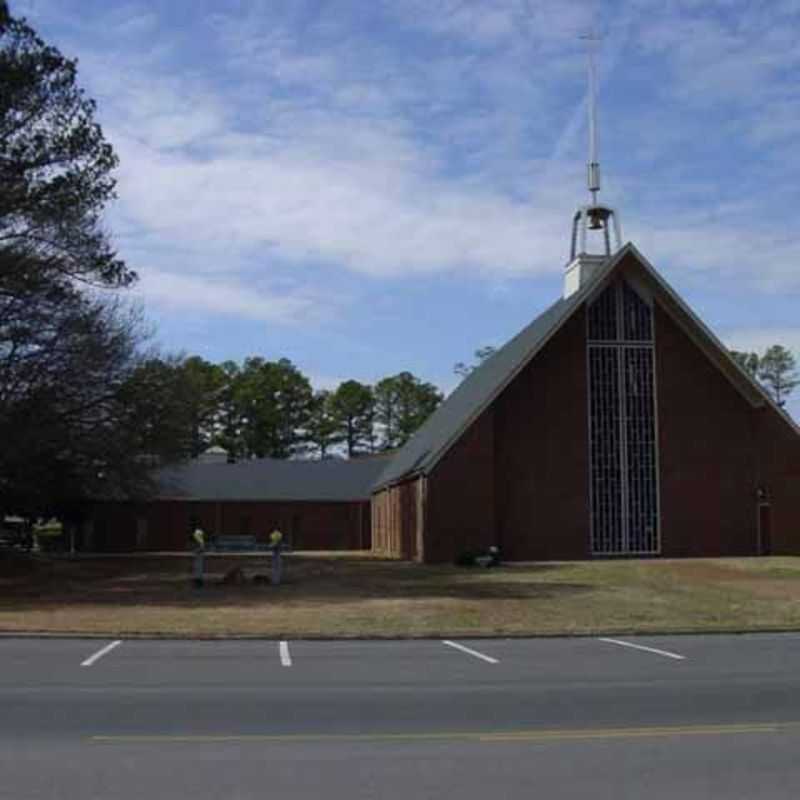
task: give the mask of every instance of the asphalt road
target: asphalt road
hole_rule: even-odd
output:
[[[590,639],[457,641],[466,651],[439,641],[357,642],[217,642],[125,641],[106,650],[111,640],[0,639],[0,797],[16,800],[71,798],[333,798],[502,798],[531,797],[775,799],[800,797],[800,635],[623,638],[618,642]]]

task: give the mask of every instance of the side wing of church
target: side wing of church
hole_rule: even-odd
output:
[[[575,256],[566,269],[564,296],[465,379],[388,465],[376,483],[371,503],[373,550],[381,554],[427,562],[451,561],[463,553],[499,546],[506,560],[582,559],[595,557],[710,556],[800,553],[800,429],[730,357],[728,352],[632,244],[610,256]]]

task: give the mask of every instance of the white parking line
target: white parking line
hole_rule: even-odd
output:
[[[292,666],[292,662],[287,641],[281,641],[279,649],[280,651],[280,658],[282,666],[287,667]]]
[[[649,652],[677,660],[685,660],[685,656],[672,652],[620,640],[608,638],[599,638],[600,641],[626,647]]]
[[[115,640],[90,656],[81,663],[81,667],[88,667],[93,665],[98,660],[121,644],[123,640]]]
[[[475,650],[455,642],[448,640],[442,640],[443,644],[454,648],[492,664],[498,664],[499,660]]]

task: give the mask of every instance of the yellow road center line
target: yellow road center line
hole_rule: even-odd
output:
[[[738,726],[714,726],[647,728],[636,729],[555,731],[484,734],[480,741],[548,741],[594,739],[637,738],[675,736],[724,735],[762,733],[781,733],[782,727],[778,725],[742,725]]]
[[[769,723],[681,726],[656,726],[631,728],[565,729],[477,732],[452,732],[364,734],[341,734],[235,735],[98,735],[88,738],[91,743],[124,744],[148,744],[265,743],[280,744],[310,742],[384,742],[453,740],[481,742],[538,742],[661,737],[701,736],[771,733],[780,733],[800,726],[798,722],[785,723]]]

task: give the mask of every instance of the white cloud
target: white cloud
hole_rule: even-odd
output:
[[[133,57],[120,53],[91,53],[81,58],[81,71],[87,73],[92,94],[99,99],[101,119],[111,119],[111,128],[127,131],[126,135],[153,148],[169,150],[201,142],[224,132],[228,128],[231,111],[223,99],[198,76],[164,74],[158,64],[162,55],[159,47],[152,51],[145,50]]]
[[[235,4],[199,4],[203,13],[187,2],[119,6],[86,14],[78,0],[17,0],[14,7],[33,9],[36,24],[54,24],[63,52],[80,57],[80,81],[97,100],[100,118],[122,161],[114,222],[122,255],[141,274],[140,297],[190,322],[197,314],[285,325],[333,316],[347,328],[340,310],[355,298],[335,295],[340,282],[360,300],[389,297],[405,278],[412,289],[434,273],[457,272],[468,282],[477,275],[485,292],[518,291],[518,275],[556,276],[567,259],[572,212],[585,197],[585,49],[577,37],[595,22],[605,36],[601,56],[601,152],[604,169],[603,199],[621,209],[624,232],[660,269],[706,298],[723,284],[728,294],[766,293],[783,314],[800,286],[800,241],[792,234],[796,187],[792,146],[800,128],[796,0],[763,4],[698,0],[630,0],[613,6],[578,0],[393,0],[328,3],[239,1]],[[779,341],[799,350],[796,328],[730,330],[730,345],[752,350]],[[321,363],[318,386],[336,385]],[[173,25],[180,8],[193,16],[183,27]],[[410,322],[398,314],[392,322],[407,331]]]
[[[335,144],[311,157],[302,146],[274,147],[263,139],[263,153],[235,142],[217,147],[213,161],[156,150],[118,136],[116,143],[122,157],[121,185],[122,207],[126,218],[149,230],[156,229],[173,244],[204,247],[230,254],[232,249],[270,251],[295,262],[308,257],[341,264],[354,271],[381,277],[464,268],[512,273],[552,272],[563,262],[568,210],[538,208],[531,202],[517,202],[497,192],[438,178],[424,169],[424,157],[417,159],[410,145],[385,136],[381,151],[379,131],[369,133],[370,145],[358,154],[340,153]]]
[[[256,256],[302,266],[309,261],[380,278],[459,270],[493,278],[557,273],[566,259],[571,213],[582,197],[583,48],[576,36],[592,22],[592,5],[582,2],[510,0],[483,2],[417,2],[376,4],[369,13],[389,13],[409,37],[425,30],[425,55],[418,58],[403,37],[369,35],[360,3],[296,12],[299,4],[277,5],[267,14],[258,2],[209,18],[197,43],[216,65],[176,68],[174,37],[155,36],[138,45],[87,36],[80,62],[121,159],[119,213],[131,253],[171,275],[185,269],[244,278],[242,260]],[[642,108],[665,92],[683,104],[645,121],[638,107],[623,145],[653,166],[653,180],[636,182],[610,170],[605,196],[620,205],[626,232],[656,263],[704,274],[732,274],[746,284],[768,290],[797,289],[800,246],[758,208],[780,191],[776,184],[749,197],[749,207],[716,218],[687,209],[721,190],[688,167],[673,177],[674,152],[696,133],[697,119],[679,116],[696,101],[710,106],[732,97],[783,109],[781,114],[754,114],[745,127],[752,140],[786,142],[799,123],[778,73],[799,59],[788,28],[765,12],[748,11],[745,3],[723,16],[716,5],[635,0],[614,16],[595,20],[607,27],[603,63],[612,83],[624,77],[614,65],[642,55],[664,59],[664,68]],[[131,35],[156,24],[152,12],[130,5],[106,18],[79,21],[100,31],[112,21],[131,21]],[[664,204],[649,219],[642,205],[664,195]],[[178,252],[185,261],[168,262]]]
[[[146,10],[138,5],[122,5],[114,10],[114,16],[109,19],[109,23],[113,25],[116,35],[133,38],[150,34],[157,29],[159,18],[157,14],[152,11]]]
[[[387,10],[407,25],[445,37],[455,37],[487,47],[493,46],[523,37],[535,47],[554,39],[574,38],[588,29],[592,20],[592,7],[583,0],[497,0],[491,3],[477,3],[460,0],[406,0],[402,4],[387,0],[384,4]]]
[[[326,106],[310,109],[289,101],[272,101],[271,117],[260,132],[237,132],[221,99],[198,88],[191,92],[156,83],[152,92],[143,91],[144,81],[122,90],[116,102],[127,107],[131,124],[109,130],[122,160],[120,179],[121,210],[129,223],[176,248],[200,251],[211,268],[235,271],[240,255],[258,253],[299,264],[309,258],[379,278],[458,270],[493,276],[556,274],[566,260],[571,212],[582,196],[580,166],[566,159],[569,145],[557,146],[555,155],[543,164],[506,157],[514,191],[497,178],[497,168],[476,173],[448,174],[439,156],[401,116],[377,116],[361,119]],[[781,226],[758,218],[757,197],[747,206],[715,217],[685,210],[649,219],[637,213],[634,198],[643,187],[616,183],[626,234],[657,262],[696,272],[737,274],[744,282],[769,290],[800,286],[800,274],[792,267],[800,258],[800,247]],[[694,184],[681,179],[665,210],[690,197]],[[580,128],[580,109],[559,141],[573,140]]]
[[[728,330],[722,337],[724,342],[729,348],[741,351],[762,353],[769,347],[776,344],[780,344],[793,352],[800,358],[800,327],[783,327],[773,328],[766,327],[762,328],[744,328]]]
[[[321,299],[293,293],[268,291],[256,285],[245,285],[229,278],[214,276],[191,276],[150,269],[144,271],[140,281],[133,292],[161,309],[191,312],[196,315],[209,314],[220,314],[255,320],[285,324],[300,324],[324,315],[326,306]]]
[[[749,226],[740,222],[741,214],[726,216],[723,210],[717,220],[683,214],[665,221],[637,219],[627,227],[627,231],[644,254],[658,265],[666,263],[675,266],[684,272],[711,279],[722,278],[728,285],[734,284],[771,293],[800,289],[800,273],[796,266],[800,261],[800,241],[789,235],[785,228],[763,221],[751,222]]]

